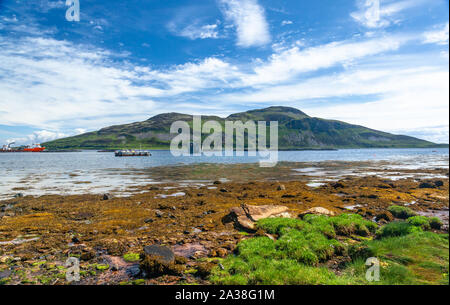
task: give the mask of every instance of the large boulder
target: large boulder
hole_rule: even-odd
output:
[[[224,217],[222,221],[225,223],[234,222],[235,226],[241,229],[248,231],[256,231],[255,222],[261,219],[273,217],[290,217],[290,213],[287,213],[289,207],[277,205],[266,205],[260,206],[246,205],[244,204],[239,207],[235,207],[231,209],[229,214]]]
[[[334,212],[322,207],[313,207],[299,214],[299,217],[302,218],[306,215],[310,214],[319,215],[334,216],[335,214]]]

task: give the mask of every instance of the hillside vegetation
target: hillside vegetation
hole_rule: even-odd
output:
[[[202,116],[202,122],[213,120],[218,121],[223,127],[226,120],[245,122],[249,120],[258,121],[279,121],[279,149],[284,150],[315,149],[360,148],[405,148],[438,147],[439,145],[412,137],[399,135],[395,135],[339,121],[311,117],[298,109],[286,107],[269,107],[269,108],[233,114],[225,118],[213,116]],[[45,147],[52,150],[65,149],[123,149],[128,148],[159,149],[169,149],[171,140],[176,134],[170,134],[170,125],[177,120],[185,121],[192,125],[192,116],[186,114],[170,113],[156,115],[145,121],[108,127],[92,132],[44,143]]]

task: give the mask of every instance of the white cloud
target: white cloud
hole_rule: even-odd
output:
[[[31,126],[41,131],[24,138],[29,142],[76,134],[106,126],[144,120],[153,115],[171,111],[204,114],[226,114],[241,109],[246,102],[262,106],[280,104],[297,107],[311,114],[326,118],[334,118],[387,131],[416,132],[418,127],[430,132],[423,136],[433,140],[433,131],[441,138],[448,123],[448,55],[425,54],[419,53],[410,58],[404,54],[393,56],[400,47],[412,42],[422,43],[422,36],[411,34],[411,36],[391,36],[363,38],[359,41],[342,41],[306,48],[295,45],[275,49],[275,53],[266,59],[238,65],[221,58],[205,58],[198,61],[157,69],[146,66],[137,66],[122,60],[115,61],[120,54],[113,54],[100,49],[49,38],[0,38],[0,69],[4,76],[0,83],[0,122],[5,125],[18,126]],[[319,76],[311,73],[339,66],[333,74]],[[361,101],[345,104],[340,101],[353,97],[361,97]],[[331,100],[325,107],[320,104],[321,100]],[[378,59],[369,64],[372,57]],[[423,59],[435,61],[426,63]],[[432,128],[439,125],[441,129]]]
[[[205,25],[198,27],[194,25],[189,26],[183,29],[180,33],[180,35],[189,38],[193,40],[196,39],[217,38],[219,37],[218,29],[218,25],[216,24],[207,24],[209,25]]]
[[[13,142],[18,145],[32,144],[37,143],[41,143],[54,140],[56,139],[70,136],[72,134],[67,134],[59,132],[45,130],[41,130],[33,133],[29,135],[24,137],[8,139],[6,143],[13,143]]]
[[[250,75],[246,75],[242,82],[249,86],[255,86],[263,84],[274,84],[286,81],[290,79],[295,78],[298,74],[317,70],[347,63],[353,60],[359,59],[367,56],[379,54],[384,52],[396,50],[408,38],[397,36],[391,36],[356,42],[348,41],[335,42],[324,45],[302,49],[296,46],[272,55],[266,63],[257,66],[254,70],[254,74]]]
[[[41,0],[39,4],[38,2],[39,7],[42,12],[47,12],[50,10],[54,9],[58,9],[66,7],[65,1],[59,0],[52,0],[54,1],[46,0]]]
[[[219,38],[219,20],[214,24],[199,25],[199,21],[195,21],[195,22],[180,29],[179,29],[177,24],[174,22],[169,23],[168,26],[169,30],[175,34],[175,35],[188,38],[192,40],[199,39],[215,39]]]
[[[449,41],[449,22],[445,25],[441,27],[443,28],[432,31],[429,31],[423,34],[424,37],[423,42],[426,43],[432,43],[440,45],[448,45]]]
[[[220,0],[223,7],[222,9],[225,17],[236,26],[238,40],[236,45],[243,47],[261,46],[268,44],[271,40],[268,23],[267,23],[264,9],[258,4],[257,0]]]
[[[0,66],[4,74],[11,76],[0,83],[0,95],[2,99],[0,117],[3,124],[34,126],[44,128],[58,129],[67,120],[75,118],[93,118],[97,116],[131,114],[151,108],[152,101],[139,99],[137,95],[144,95],[149,92],[159,92],[154,88],[133,86],[130,80],[133,75],[133,71],[115,68],[108,63],[106,52],[75,46],[67,42],[41,38],[30,38],[6,41],[0,38]],[[84,128],[84,126],[73,126],[79,128]]]
[[[436,126],[429,126],[417,128],[412,128],[408,129],[403,128],[392,130],[393,133],[398,134],[407,135],[424,139],[428,140],[435,143],[449,143],[449,125],[438,125]]]
[[[281,24],[282,26],[289,25],[293,24],[294,23],[290,20],[285,20],[284,21],[283,20]]]
[[[76,128],[75,130],[75,134],[82,134],[87,132],[87,129],[81,128]]]
[[[399,1],[395,0],[357,0],[356,3],[359,11],[352,12],[351,16],[354,20],[368,28],[379,28],[388,26],[399,21],[398,16],[399,13],[406,10],[426,3],[426,0],[403,0]]]
[[[142,120],[163,111],[183,111],[177,104],[158,103],[155,99],[173,97],[186,93],[224,86],[241,76],[238,68],[217,58],[207,58],[198,62],[175,66],[159,70],[153,70],[148,67],[131,65],[126,63],[116,64],[110,59],[117,54],[111,54],[102,50],[48,38],[31,38],[5,39],[0,36],[0,69],[3,75],[9,75],[0,82],[0,121],[5,125],[19,125],[52,130],[59,130],[63,128],[80,128],[91,130],[113,124],[125,123],[134,120]]]

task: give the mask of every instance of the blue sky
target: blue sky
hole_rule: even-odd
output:
[[[144,120],[161,112],[177,112],[226,116],[231,113],[275,105],[296,107],[312,116],[341,120],[389,132],[410,135],[437,142],[448,143],[449,133],[449,33],[449,2],[445,0],[212,0],[172,0],[122,1],[80,0],[80,22],[68,22],[65,17],[67,8],[65,0],[0,0],[0,143],[14,140],[18,143],[40,142],[99,129],[106,126]]]

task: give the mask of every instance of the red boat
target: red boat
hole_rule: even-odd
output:
[[[45,147],[41,147],[40,144],[34,144],[30,146],[28,146],[22,150],[25,152],[41,152],[45,150],[46,149]]]
[[[14,144],[14,142],[6,145],[2,145],[4,146],[0,148],[0,153],[17,152],[41,152],[45,150],[46,148],[40,146],[42,145],[38,144],[29,145],[25,147],[11,147],[12,144]]]

